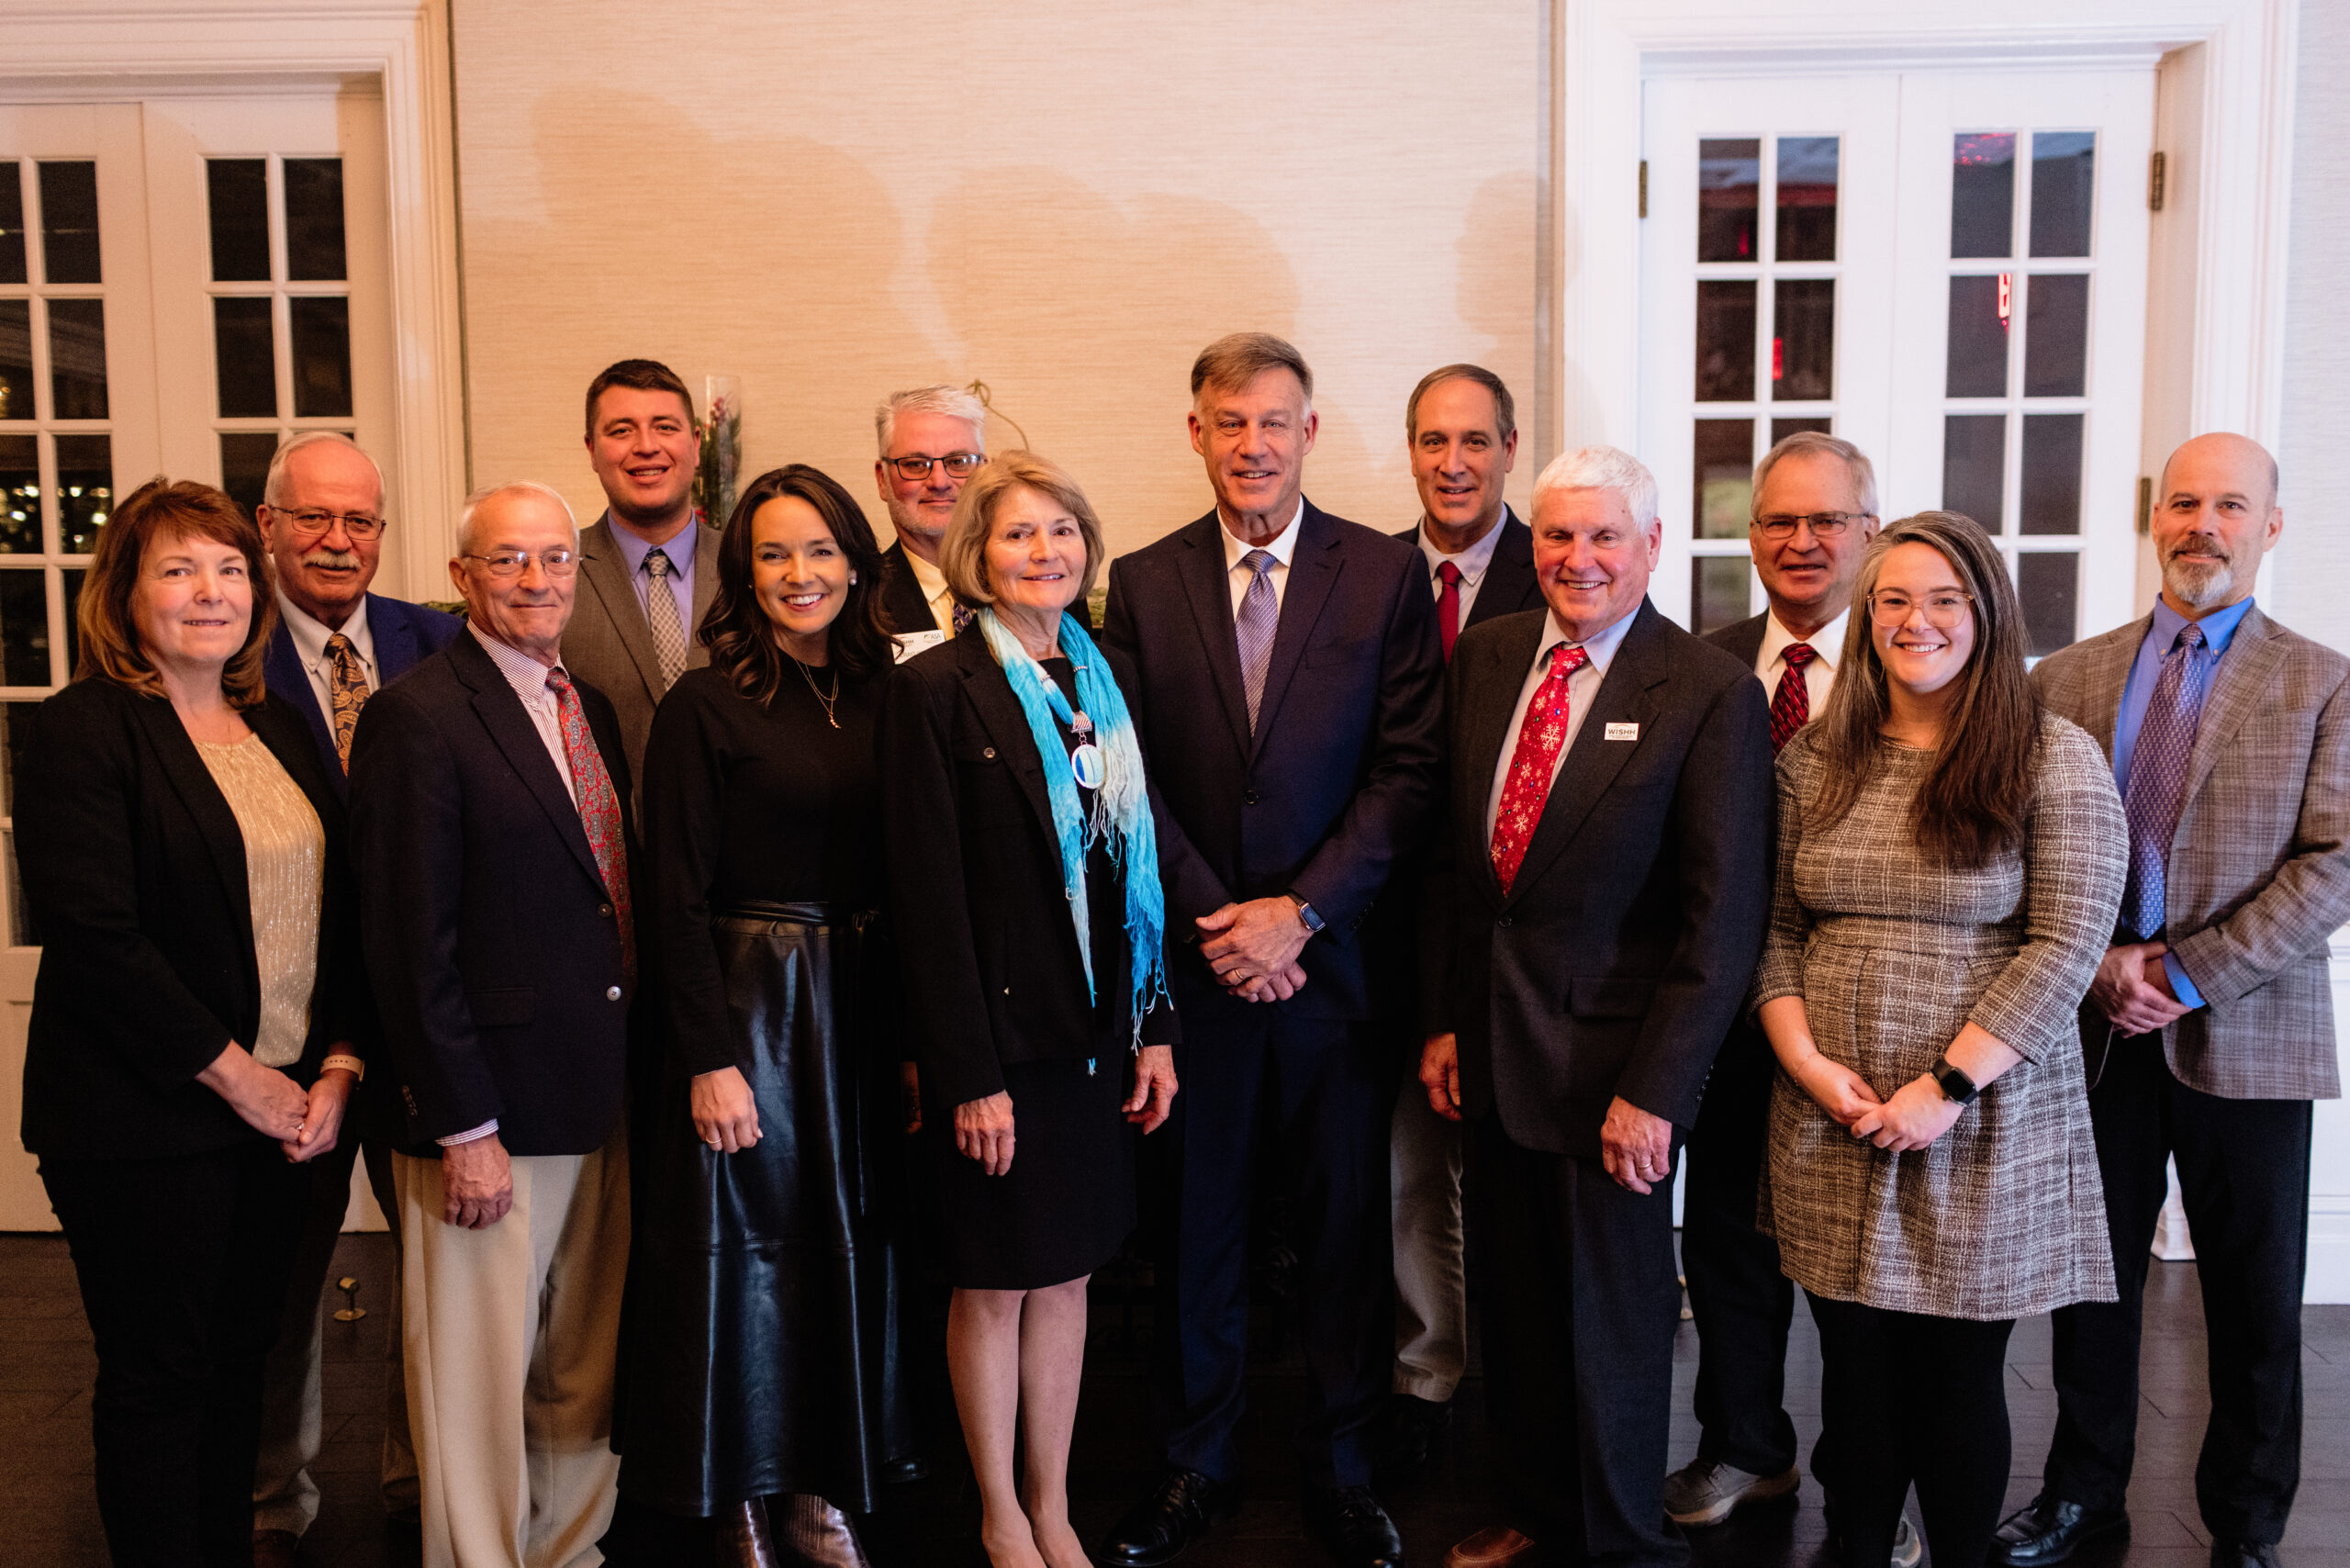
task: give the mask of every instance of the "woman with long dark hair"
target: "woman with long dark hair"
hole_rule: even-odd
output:
[[[1777,1057],[1762,1220],[1777,1239],[1785,1272],[1806,1289],[1820,1333],[1830,1519],[1852,1563],[1886,1562],[1912,1480],[1935,1561],[1975,1564],[1986,1554],[2007,1486],[2010,1450],[2002,1356],[2015,1318],[2115,1294],[2075,1014],[2114,930],[2127,839],[2109,767],[2087,734],[2042,710],[2026,672],[2020,608],[1996,545],[1971,519],[1929,511],[1888,526],[1862,565],[1839,678],[1826,711],[1781,753],[1774,915],[1756,983],[1760,1020]]]
[[[655,715],[643,776],[647,948],[664,1005],[664,1065],[642,1160],[621,1424],[622,1496],[669,1514],[716,1518],[721,1562],[858,1564],[866,1560],[849,1515],[872,1510],[889,1402],[889,1273],[881,1182],[897,1061],[878,1025],[875,976],[884,879],[874,737],[878,689],[895,651],[878,617],[881,554],[860,509],[839,485],[814,468],[795,464],[758,476],[743,494],[718,547],[716,593],[699,632],[711,662],[679,678]]]

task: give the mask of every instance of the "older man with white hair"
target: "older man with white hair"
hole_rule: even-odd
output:
[[[623,1087],[636,981],[630,881],[629,776],[618,720],[609,700],[568,674],[560,648],[580,568],[577,526],[559,494],[538,484],[509,484],[476,495],[465,506],[450,577],[468,605],[468,633],[368,702],[351,750],[352,832],[362,878],[369,966],[406,1116],[405,1148],[393,1159],[405,1261],[403,1327],[410,1416],[422,1484],[423,1554],[429,1568],[557,1568],[594,1562],[613,1507],[618,1462],[610,1446],[611,1398],[629,1232]]]
[[[939,564],[939,551],[962,486],[984,460],[985,407],[972,392],[946,385],[934,385],[891,394],[875,409],[879,454],[875,465],[876,484],[897,537],[883,557],[882,609],[892,631],[901,633],[936,632],[952,636],[970,612],[957,607]]]
[[[1763,936],[1768,892],[1767,822],[1774,800],[1768,710],[1750,666],[1673,625],[1645,597],[1662,546],[1654,478],[1628,454],[1596,446],[1561,455],[1537,480],[1532,516],[1535,569],[1547,608],[1491,620],[1463,632],[1449,671],[1449,819],[1438,828],[1425,905],[1422,1082],[1438,1114],[1468,1123],[1465,1168],[1471,1295],[1479,1303],[1498,1468],[1516,1517],[1461,1541],[1449,1560],[1460,1568],[1556,1562],[1678,1563],[1687,1553],[1662,1509],[1677,1298],[1670,1202],[1674,1149],[1694,1122],[1709,1066],[1747,991]]]

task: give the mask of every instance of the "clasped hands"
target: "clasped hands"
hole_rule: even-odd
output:
[[[277,1141],[289,1162],[306,1163],[335,1148],[354,1076],[340,1068],[324,1071],[308,1091],[281,1070],[258,1063],[245,1048],[231,1041],[196,1079],[221,1097],[247,1125]],[[330,1054],[350,1050],[347,1042],[330,1047]]]
[[[2132,1035],[2152,1034],[2192,1011],[2177,999],[2162,959],[2168,950],[2166,942],[2153,942],[2117,945],[2108,949],[2087,992],[2092,1004],[2121,1032]]]
[[[1854,1070],[1814,1050],[1790,1076],[1828,1114],[1859,1139],[1866,1138],[1879,1148],[1899,1152],[1924,1148],[1953,1125],[1965,1107],[1946,1098],[1932,1077],[1921,1075],[1900,1087],[1889,1100],[1881,1100],[1868,1081]]]
[[[1013,1160],[1015,1120],[1012,1097],[1001,1090],[993,1094],[957,1104],[953,1116],[957,1151],[966,1157],[979,1161],[987,1176],[1007,1175]],[[1126,1120],[1148,1135],[1167,1122],[1178,1087],[1171,1046],[1143,1046],[1136,1057],[1134,1086],[1121,1106]]]
[[[1602,1165],[1608,1176],[1628,1191],[1646,1196],[1656,1184],[1670,1180],[1673,1171],[1672,1123],[1617,1096],[1612,1099],[1600,1133]],[[1453,1123],[1461,1120],[1457,1034],[1447,1032],[1428,1036],[1424,1045],[1418,1074],[1434,1112]]]
[[[1229,993],[1247,1002],[1287,1001],[1306,984],[1307,975],[1296,961],[1310,935],[1295,902],[1284,894],[1227,904],[1195,921],[1202,936],[1200,954]]]

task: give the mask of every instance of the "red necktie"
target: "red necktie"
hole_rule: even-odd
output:
[[[1807,643],[1798,642],[1787,645],[1782,655],[1785,666],[1774,693],[1770,711],[1770,731],[1774,755],[1807,722],[1810,713],[1805,667],[1817,657],[1817,651]]]
[[[564,745],[583,825],[599,870],[614,908],[621,938],[624,974],[632,980],[635,972],[632,908],[624,837],[617,794],[601,754],[593,738],[574,685],[560,670],[550,670],[545,684],[556,695]]]
[[[1438,565],[1436,573],[1442,585],[1438,596],[1442,655],[1447,665],[1450,662],[1460,630],[1460,604],[1459,587],[1463,576],[1454,562],[1446,561]]]
[[[1584,648],[1560,644],[1551,650],[1551,668],[1525,711],[1494,825],[1489,856],[1505,895],[1510,890],[1543,812],[1559,755],[1564,745],[1569,713],[1569,679],[1588,660]]]

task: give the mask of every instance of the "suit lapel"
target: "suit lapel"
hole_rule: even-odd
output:
[[[1457,683],[1463,695],[1457,740],[1463,764],[1459,782],[1472,842],[1462,846],[1462,857],[1475,862],[1481,885],[1493,903],[1499,904],[1504,898],[1493,868],[1486,816],[1492,795],[1492,781],[1520,689],[1548,627],[1547,617],[1528,614],[1523,622],[1474,645],[1470,655],[1480,661],[1474,668],[1462,670]]]
[[[387,684],[413,666],[422,655],[414,624],[396,602],[370,595],[367,599],[368,620],[380,684]]]
[[[1505,508],[1494,554],[1472,606],[1467,623],[1468,627],[1530,607],[1526,600],[1536,585],[1530,530]]]
[[[2110,764],[2114,755],[2119,716],[2131,670],[2151,626],[2151,612],[2088,651],[2082,678],[2089,705],[2084,708],[2084,727],[2097,740]]]
[[[2190,757],[2184,801],[2195,800],[2222,752],[2257,706],[2262,694],[2266,691],[2285,655],[2284,642],[2274,635],[2275,625],[2255,606],[2239,625],[2226,655],[2220,659],[2203,709]],[[2188,814],[2182,811],[2180,820],[2184,824]]]
[[[643,682],[646,695],[656,703],[665,689],[660,678],[658,658],[653,645],[649,626],[637,599],[625,559],[613,534],[608,514],[581,534],[582,561],[579,579],[612,625]]]
[[[322,757],[336,756],[330,722],[293,642],[291,632],[282,616],[272,633],[264,659],[264,679],[267,689],[294,711],[301,714]]]
[[[535,725],[512,686],[476,639],[469,635],[453,645],[453,664],[473,692],[473,707],[487,733],[585,870],[600,887],[602,879],[577,808]]]
[[[1292,554],[1259,704],[1252,755],[1270,733],[1283,696],[1344,563],[1344,551],[1331,521],[1308,502]]]
[[[1574,836],[1601,797],[1640,745],[1605,739],[1609,723],[1629,722],[1643,725],[1655,706],[1651,689],[1671,678],[1655,655],[1658,638],[1657,612],[1644,600],[1609,666],[1549,791],[1541,816],[1513,886],[1512,898],[1523,896]]]
[[[689,665],[705,663],[708,655],[698,633],[714,599],[720,569],[717,559],[722,534],[704,519],[698,525],[693,564],[694,582],[691,594],[692,620],[684,629]]]
[[[247,940],[241,951],[251,955],[252,910],[244,843],[233,812],[169,700],[141,698],[134,710],[173,789],[187,810],[205,842]],[[258,976],[248,958],[248,975]]]
[[[969,700],[993,743],[998,756],[1006,762],[1037,820],[1048,845],[1058,846],[1059,836],[1053,816],[1037,743],[1024,711],[982,636],[956,639],[957,648],[962,651],[961,670]]]
[[[1186,530],[1186,549],[1179,567],[1213,681],[1220,696],[1239,753],[1245,757],[1250,754],[1250,738],[1227,576],[1222,543],[1222,525],[1214,510]]]

